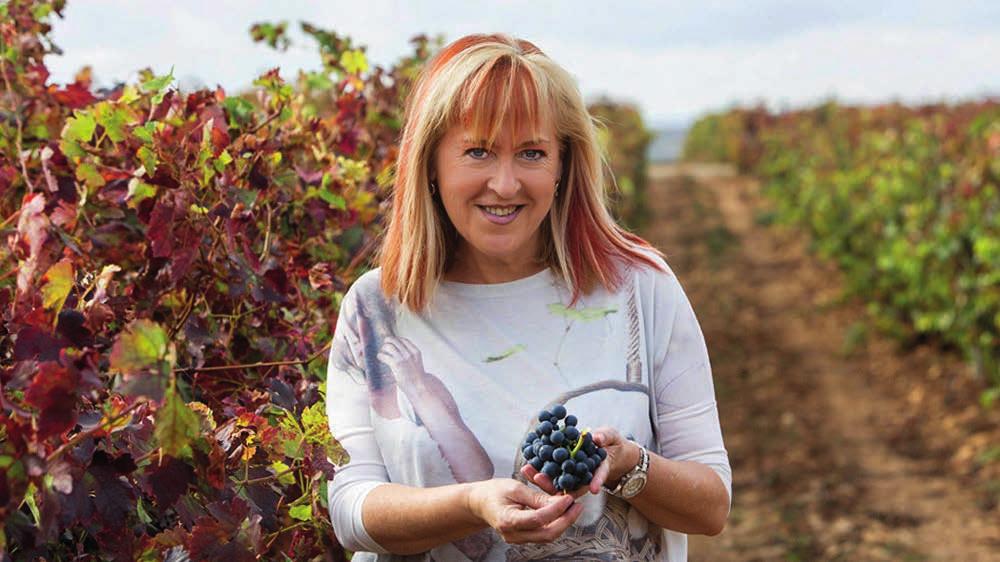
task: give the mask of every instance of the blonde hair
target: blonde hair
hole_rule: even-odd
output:
[[[542,259],[572,290],[572,303],[599,283],[610,291],[617,289],[622,280],[615,257],[664,269],[640,247],[663,256],[644,240],[618,226],[609,212],[602,166],[607,166],[598,143],[596,128],[572,76],[531,43],[502,34],[464,36],[442,49],[426,64],[406,102],[403,133],[396,167],[391,217],[378,254],[383,292],[415,311],[421,311],[431,298],[455,251],[459,238],[442,205],[436,203],[428,187],[431,163],[436,146],[451,126],[461,123],[492,144],[506,123],[518,130],[526,123],[537,131],[541,123],[553,123],[559,142],[562,164],[560,192],[542,225]]]

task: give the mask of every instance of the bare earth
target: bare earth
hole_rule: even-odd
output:
[[[821,560],[1000,561],[1000,406],[985,412],[976,402],[983,385],[958,358],[928,345],[905,349],[864,327],[864,303],[842,298],[837,268],[809,255],[806,238],[793,230],[768,223],[767,205],[754,181],[715,165],[658,165],[651,170],[649,202],[656,218],[642,233],[663,250],[692,301],[708,341],[724,434],[734,473],[734,504],[727,530],[717,537],[691,537],[691,561]]]

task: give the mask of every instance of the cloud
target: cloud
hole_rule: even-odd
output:
[[[416,34],[446,32],[449,40],[471,32],[506,31],[534,42],[577,77],[582,91],[591,98],[603,93],[638,102],[653,123],[686,121],[701,113],[739,101],[765,100],[772,105],[813,103],[833,94],[844,101],[875,102],[897,97],[905,101],[1000,93],[1000,77],[986,68],[1000,57],[1000,2],[879,2],[848,0],[836,3],[815,3],[774,0],[740,3],[715,0],[623,3],[519,0],[501,3],[439,2],[418,4],[371,1],[360,7],[355,0],[340,0],[320,3],[289,0],[279,7],[267,1],[181,1],[164,4],[115,0],[68,2],[65,21],[55,21],[53,37],[67,55],[47,58],[55,82],[67,82],[81,65],[92,64],[99,85],[134,79],[136,71],[147,66],[162,74],[173,67],[184,84],[222,85],[229,90],[245,87],[264,70],[280,65],[284,77],[319,65],[314,42],[297,31],[300,19],[351,36],[357,45],[366,45],[372,63],[387,65],[411,51],[409,39]],[[287,20],[295,46],[284,54],[252,42],[247,31],[253,22]]]

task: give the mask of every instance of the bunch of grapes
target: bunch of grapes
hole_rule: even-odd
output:
[[[586,429],[582,432],[578,429],[576,416],[567,414],[566,408],[561,404],[553,407],[551,411],[547,410],[541,411],[538,417],[539,423],[535,430],[528,433],[522,447],[523,456],[534,468],[550,477],[558,491],[572,492],[589,484],[597,468],[607,456],[607,450],[596,446],[590,433]]]

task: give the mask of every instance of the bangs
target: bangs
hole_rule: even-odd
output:
[[[449,125],[460,124],[478,140],[485,140],[488,146],[493,145],[501,129],[505,126],[512,126],[515,133],[530,131],[533,139],[538,139],[542,127],[547,124],[556,125],[551,119],[553,112],[549,92],[542,81],[537,80],[531,68],[516,61],[512,56],[498,57],[491,65],[484,65],[472,74],[459,90],[453,113],[449,119]]]

